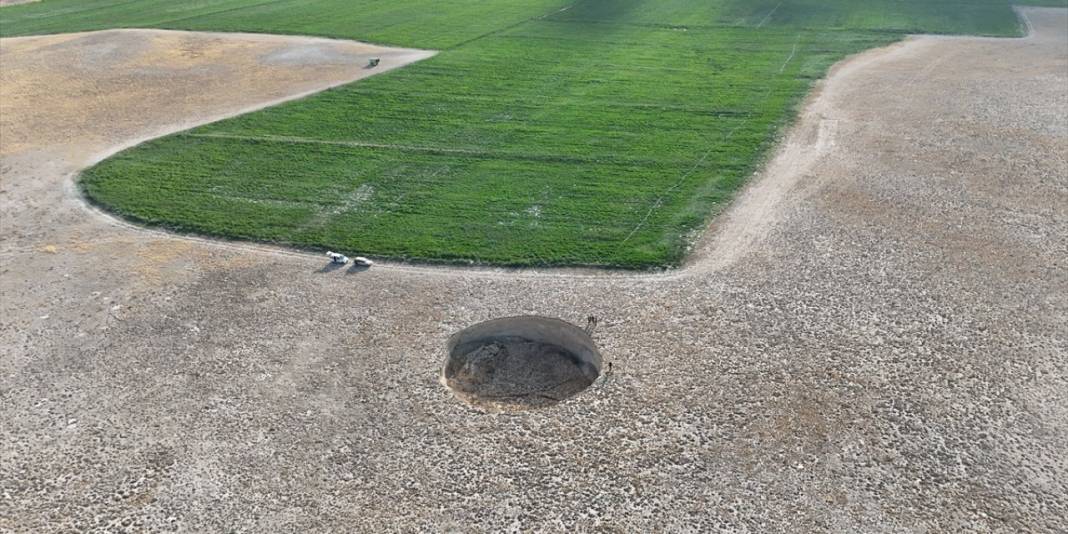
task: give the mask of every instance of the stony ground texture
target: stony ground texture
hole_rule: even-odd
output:
[[[128,227],[85,207],[71,187],[72,173],[111,150],[147,136],[307,90],[306,83],[345,66],[274,66],[259,52],[254,74],[232,77],[234,54],[212,55],[228,38],[203,48],[204,63],[191,64],[175,53],[146,65],[125,55],[127,32],[0,43],[3,110],[41,123],[3,122],[0,256],[0,530],[33,533],[69,529],[215,531],[462,531],[541,530],[801,532],[1060,532],[1068,522],[1068,28],[1066,10],[1026,10],[1036,32],[1028,39],[919,38],[854,58],[836,69],[811,102],[779,155],[715,225],[685,270],[654,276],[438,269],[385,265],[365,271],[324,268],[323,259],[256,246],[206,242]],[[483,415],[458,401],[438,382],[448,335],[479,320],[532,312],[581,322],[589,313],[601,317],[596,336],[615,371],[578,396],[551,409],[509,415]],[[97,49],[112,68],[76,70]],[[89,39],[90,45],[64,48],[64,39]],[[281,72],[304,71],[303,83]]]

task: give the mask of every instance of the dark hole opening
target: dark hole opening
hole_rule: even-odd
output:
[[[449,354],[444,371],[444,382],[457,396],[475,406],[492,411],[518,410],[555,404],[584,390],[598,378],[601,368],[601,357],[592,339],[584,330],[561,320],[535,316],[524,316],[497,319],[477,324],[459,332],[450,338],[448,348]]]

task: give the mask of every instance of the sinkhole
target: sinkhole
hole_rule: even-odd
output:
[[[515,411],[553,405],[579,393],[591,385],[601,375],[602,359],[592,338],[585,330],[562,320],[538,316],[520,316],[494,319],[465,328],[450,337],[447,347],[448,355],[443,374],[444,383],[459,398],[476,407],[489,411]]]

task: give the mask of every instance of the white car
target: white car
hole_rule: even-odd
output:
[[[367,266],[371,266],[375,263],[366,257],[358,256],[353,258],[354,265]]]

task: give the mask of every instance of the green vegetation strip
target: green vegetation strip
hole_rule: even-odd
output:
[[[140,222],[186,231],[427,262],[473,262],[504,265],[578,265],[644,268],[678,265],[695,235],[755,169],[812,84],[842,57],[917,32],[1019,35],[1020,23],[1004,1],[953,2],[933,0],[699,0],[477,1],[206,0],[179,7],[163,1],[49,0],[0,11],[0,33],[7,35],[130,26],[313,34],[446,49],[430,60],[308,98],[156,140],[123,152],[85,172],[82,183],[91,200]]]

